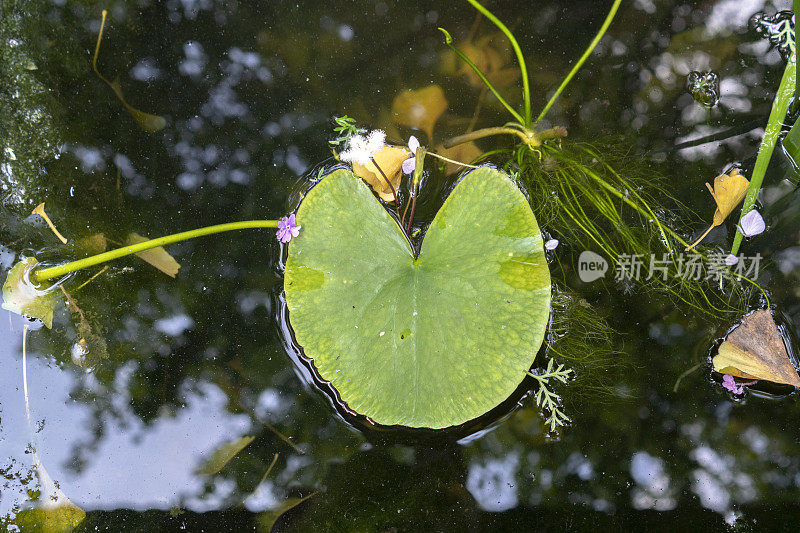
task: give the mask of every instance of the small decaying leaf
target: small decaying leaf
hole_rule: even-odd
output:
[[[711,226],[691,245],[686,248],[687,251],[697,246],[713,228],[721,225],[734,209],[741,203],[745,196],[750,183],[744,176],[740,174],[738,168],[734,168],[727,174],[721,174],[715,178],[713,188],[709,183],[705,183],[717,205]]]
[[[76,243],[77,247],[84,251],[90,255],[95,255],[106,251],[108,247],[108,241],[103,233],[97,233],[84,238],[80,240]]]
[[[123,95],[119,81],[115,79],[113,82],[102,76],[97,68],[97,62],[107,14],[107,10],[103,10],[100,30],[98,36],[92,64],[93,69],[97,76],[110,87],[116,96],[143,130],[150,132],[154,132],[163,129],[166,125],[166,121],[163,117],[143,112],[135,108],[128,104]]]
[[[718,353],[712,361],[714,371],[743,379],[768,381],[779,384],[784,384],[800,387],[800,378],[797,370],[792,363],[780,333],[770,311],[765,308],[745,316],[740,325],[731,332],[720,347]]]
[[[251,436],[245,436],[233,441],[221,444],[213,453],[211,457],[198,469],[198,473],[204,475],[213,475],[217,473],[234,457],[253,441],[255,437]]]
[[[450,148],[444,148],[441,144],[437,147],[436,152],[441,155],[450,159],[461,162],[470,163],[483,154],[483,152],[473,141],[466,143],[462,143]],[[463,165],[447,162],[445,169],[446,175],[451,175],[465,169]]]
[[[136,253],[135,255],[164,273],[174,278],[177,274],[180,268],[180,264],[162,247],[158,247]],[[130,245],[140,243],[148,240],[148,239],[136,233],[130,233],[126,240],[125,245]]]
[[[28,274],[39,264],[35,257],[29,257],[15,264],[9,272],[3,287],[3,299],[2,308],[14,313],[41,320],[47,328],[52,328],[53,315],[56,302],[55,292],[51,290],[43,290],[33,285]]]
[[[58,231],[51,220],[46,213],[44,209],[45,203],[40,203],[32,212],[32,214],[36,214],[42,217],[53,232],[56,236],[58,238],[65,244],[67,243],[67,239]]]
[[[459,45],[460,51],[476,65],[494,87],[500,89],[508,87],[515,83],[520,76],[519,68],[509,65],[511,61],[511,46],[503,34],[498,32],[484,37],[473,42],[466,42]],[[457,61],[458,68],[456,74],[464,76],[469,84],[473,87],[481,89],[485,87],[484,83],[469,65],[462,61]],[[453,53],[452,61],[457,60]]]
[[[397,192],[402,176],[402,164],[409,156],[408,149],[395,146],[385,146],[373,153],[373,158]],[[395,200],[392,189],[372,162],[366,165],[353,162],[353,173],[365,180],[382,199],[387,202]]]
[[[304,497],[300,498],[295,497],[289,498],[280,504],[276,509],[260,513],[257,518],[258,524],[258,531],[264,533],[268,533],[272,531],[274,526],[277,521],[283,514],[299,505],[305,501],[316,495],[318,491],[316,491]]]
[[[448,103],[440,86],[436,84],[416,90],[406,90],[397,95],[393,101],[391,113],[393,121],[400,125],[421,130],[425,132],[430,141],[433,137],[433,132],[436,122],[448,107]]]

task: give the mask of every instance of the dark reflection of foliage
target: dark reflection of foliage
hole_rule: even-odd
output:
[[[674,524],[722,528],[722,514],[703,510],[691,486],[698,471],[720,480],[729,474],[748,477],[756,493],[750,502],[735,483],[719,482],[735,507],[761,527],[789,524],[800,494],[796,396],[773,400],[749,397],[736,405],[709,381],[707,366],[687,376],[673,393],[676,377],[705,358],[720,325],[691,314],[664,296],[642,297],[607,291],[608,286],[580,286],[567,275],[563,282],[565,312],[608,323],[608,334],[586,340],[609,357],[625,357],[624,369],[596,365],[592,386],[603,387],[602,405],[591,390],[571,398],[568,385],[562,392],[574,423],[554,440],[548,437],[531,400],[489,434],[461,446],[449,442],[436,449],[381,445],[361,451],[364,439],[339,421],[322,398],[304,388],[280,346],[268,295],[280,282],[274,263],[278,251],[269,232],[253,232],[189,242],[169,248],[183,267],[174,281],[134,258],[124,259],[73,297],[105,336],[109,355],[93,368],[93,388],[69,359],[76,321],[62,306],[51,332],[40,330],[30,336],[31,351],[52,358],[76,376],[72,398],[91,409],[90,440],[75,443],[70,468],[83,472],[105,437],[132,416],[147,425],[182,409],[190,392],[209,382],[226,392],[229,412],[249,414],[254,442],[205,485],[207,496],[218,478],[235,482],[227,511],[171,516],[165,512],[89,512],[82,530],[118,531],[121,522],[130,530],[242,530],[253,525],[254,517],[237,506],[254,490],[277,451],[279,458],[270,476],[281,498],[321,492],[278,522],[284,530],[370,529],[503,530],[537,523],[563,529]],[[52,236],[21,220],[42,199],[62,232],[73,241],[100,232],[120,243],[130,231],[152,236],[213,223],[283,214],[297,172],[285,164],[290,155],[309,165],[325,159],[330,115],[348,113],[364,124],[377,125],[395,90],[430,83],[442,45],[428,11],[466,35],[474,17],[458,3],[425,6],[386,2],[384,14],[371,3],[354,10],[352,3],[244,2],[199,9],[192,20],[181,3],[172,13],[167,3],[112,3],[102,57],[104,72],[121,72],[130,104],[170,118],[161,134],[144,134],[89,68],[101,6],[83,2],[18,4],[4,0],[0,29],[24,42],[18,50],[0,44],[0,102],[5,111],[10,82],[24,94],[14,109],[46,109],[46,123],[31,123],[0,112],[0,141],[15,146],[14,180],[3,174],[3,197],[20,190],[19,200],[3,202],[0,240],[16,253],[35,248],[41,260],[62,260],[83,254],[79,249],[55,248]],[[551,118],[579,139],[622,134],[628,145],[662,154],[697,126],[726,124],[728,120],[766,116],[779,71],[729,43],[754,40],[745,35],[706,38],[695,27],[713,5],[689,6],[667,1],[646,19],[635,7],[622,10],[610,33],[625,49],[612,56],[610,41],[575,81]],[[585,45],[568,22],[600,20],[607,7],[597,2],[545,4],[497,6],[500,19],[519,20],[522,49],[531,51],[534,96],[546,94]],[[740,77],[745,69],[761,81],[746,95],[753,109],[727,116],[715,108],[698,122],[684,121],[680,112],[692,103],[681,80],[671,85],[653,74],[664,54],[678,55],[705,48],[721,78]],[[692,209],[705,213],[710,205],[701,186],[732,160],[747,161],[756,152],[754,143],[726,143],[714,154],[691,160],[650,152],[633,154],[639,162],[671,177],[670,192]],[[504,513],[486,512],[467,489],[471,465],[518,455],[512,481],[519,503]],[[663,460],[675,512],[634,511],[631,456],[639,451]],[[770,214],[778,230],[757,241],[763,256],[796,248],[796,200]],[[460,117],[471,117],[476,93],[459,79],[440,79],[452,109],[442,120],[441,133],[462,133]],[[770,274],[773,302],[799,326],[798,268]],[[267,388],[277,389],[291,407],[267,422],[298,445],[295,450],[254,416],[258,395]],[[229,50],[257,51],[273,78],[265,82],[249,69],[234,75]],[[187,41],[201,42],[206,60],[201,76],[179,74]],[[175,338],[156,331],[157,320],[185,312],[195,324]],[[157,58],[162,76],[142,83],[125,75],[144,58]],[[208,102],[223,92],[247,107],[242,115],[226,115]],[[697,463],[697,450],[705,446],[724,459],[721,472]],[[437,181],[418,207],[420,221],[436,212]],[[350,24],[357,38],[348,44],[334,37],[339,24]],[[500,111],[488,106],[480,117],[489,126],[500,120]],[[180,188],[183,174],[199,175],[197,188]],[[83,149],[93,149],[99,162],[84,169]],[[774,185],[786,171],[775,166],[764,183]],[[250,176],[246,185],[229,181],[237,169]],[[672,28],[677,16],[692,26],[676,35]],[[591,352],[561,350],[595,363]],[[114,400],[130,397],[130,405],[121,413]],[[59,159],[53,159],[53,145],[67,147]],[[217,155],[204,160],[201,152],[213,147]],[[114,379],[131,371],[120,389]],[[24,69],[30,59],[38,70]]]

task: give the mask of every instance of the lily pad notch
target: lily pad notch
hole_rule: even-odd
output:
[[[511,396],[525,378],[543,342],[550,311],[551,286],[541,233],[528,201],[508,175],[488,166],[464,174],[430,224],[417,257],[405,233],[364,183],[347,169],[336,170],[321,179],[308,193],[297,210],[297,221],[304,229],[288,246],[284,286],[289,319],[296,341],[323,380],[328,381],[348,408],[380,425],[438,429],[461,425],[485,414]]]

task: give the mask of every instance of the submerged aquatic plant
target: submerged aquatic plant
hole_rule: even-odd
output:
[[[560,364],[554,367],[554,359],[548,360],[547,368],[541,373],[531,372],[527,373],[538,382],[538,390],[535,394],[536,405],[547,412],[548,414],[545,420],[551,431],[555,431],[558,427],[563,426],[572,421],[561,409],[561,399],[559,395],[550,390],[548,386],[553,380],[565,384],[574,370],[566,368]]]

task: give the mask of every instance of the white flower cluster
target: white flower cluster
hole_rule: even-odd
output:
[[[374,130],[366,136],[360,135],[355,135],[350,138],[347,149],[339,154],[340,160],[351,163],[357,163],[363,165],[368,165],[371,161],[373,154],[385,145],[386,135],[384,131],[380,130]]]

